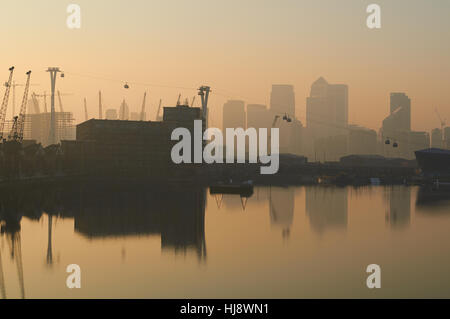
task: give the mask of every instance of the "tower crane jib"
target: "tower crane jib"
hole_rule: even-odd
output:
[[[6,114],[8,103],[9,96],[11,85],[13,75],[14,67],[15,66],[13,66],[9,68],[10,73],[9,77],[8,82],[5,83],[6,89],[5,88],[5,93],[0,110],[0,140],[3,140],[3,131],[6,118]]]

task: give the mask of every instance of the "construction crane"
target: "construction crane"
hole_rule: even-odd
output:
[[[44,113],[48,113],[47,104],[47,99],[46,101],[47,94],[46,96],[46,92],[45,90],[43,95],[36,95],[39,96],[43,97],[44,105]]]
[[[289,123],[293,121],[292,120],[290,116],[289,115],[285,113],[282,117],[282,121],[283,120]],[[281,116],[282,115],[275,115],[273,120],[272,125],[271,127],[274,128],[278,120]]]
[[[84,98],[84,106],[85,114],[85,118],[86,122],[88,120],[88,116],[87,103],[86,98]]]
[[[0,291],[2,299],[6,299],[6,291],[4,279],[3,270],[2,261],[1,250],[1,246],[0,248]]]
[[[33,94],[37,97],[41,97],[43,98],[44,106],[44,113],[47,113],[48,112],[47,107],[47,101],[46,99],[47,95],[45,90],[43,94],[37,94],[33,92],[32,94]]]
[[[181,102],[180,101],[181,97],[181,93],[180,95],[179,93],[177,101],[176,106],[179,106]]]
[[[290,116],[285,113],[283,116],[278,114],[274,116],[274,118],[272,122],[271,128],[275,128],[278,120],[281,118],[285,121],[289,123],[293,121],[292,120]],[[268,136],[268,137],[270,141],[272,137],[271,135],[272,131],[270,128]],[[270,152],[272,151],[270,148]]]
[[[22,300],[23,299],[25,298],[25,289],[23,271],[22,255],[21,248],[21,239],[20,232],[13,232],[15,233],[11,233],[7,236],[10,249],[11,257],[15,262],[16,263],[19,282]]]
[[[16,99],[15,88],[18,86],[23,86],[26,84],[16,83],[13,81],[11,84],[12,90],[13,88],[12,97],[12,114],[14,117],[15,111],[15,103]],[[30,84],[30,86],[39,86],[39,84]],[[7,84],[8,83],[5,83],[5,87]]]
[[[6,118],[6,114],[9,96],[11,85],[13,75],[14,67],[15,66],[13,66],[9,68],[10,73],[9,77],[8,82],[5,83],[6,89],[5,88],[5,93],[0,110],[0,140],[3,140],[3,131]]]
[[[157,121],[161,121],[162,120],[162,116],[160,116],[161,107],[162,103],[162,99],[160,99],[156,118]]]
[[[60,111],[60,112],[64,112],[62,103],[60,91],[58,90],[57,92],[58,96]]]
[[[62,102],[61,96],[65,96],[74,95],[71,93],[60,93],[59,89],[57,92],[59,103],[60,112],[64,112]],[[44,93],[44,99],[46,96],[45,91]]]
[[[145,111],[146,96],[146,92],[144,92],[144,94],[142,106],[140,116],[140,120],[143,121],[144,121]]]
[[[102,100],[101,91],[99,91],[99,119],[102,119],[102,113],[103,115],[102,108]]]
[[[194,106],[195,96],[196,98],[195,94],[193,98],[192,97],[191,107],[193,107]]]
[[[40,110],[39,103],[37,99],[37,95],[33,92],[32,93],[32,100],[35,114],[40,114]]]
[[[15,116],[13,125],[9,136],[8,139],[16,141],[20,143],[23,141],[24,126],[25,122],[26,107],[28,96],[29,86],[31,71],[29,71],[25,74],[27,75],[27,79],[24,91],[24,93],[20,110],[19,116]]]
[[[280,117],[279,115],[275,115],[275,117],[274,118],[271,126],[272,128],[275,127],[276,123]]]
[[[45,90],[43,94],[35,94],[36,97],[42,97],[44,102],[44,113],[46,113],[48,112],[47,107],[47,103],[46,99],[47,95]],[[62,104],[61,101],[60,96],[64,96],[73,95],[72,93],[58,93],[59,101],[60,105],[60,109],[62,113],[63,112],[62,108]]]
[[[442,118],[439,113],[436,107],[435,110],[435,111],[437,115],[440,122],[442,138],[444,135],[444,131],[446,124],[446,119],[442,119]],[[443,137],[441,141],[442,146],[441,146],[444,150],[445,146],[445,141]]]

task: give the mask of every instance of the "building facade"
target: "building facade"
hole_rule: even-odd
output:
[[[241,128],[245,129],[246,118],[245,109],[245,102],[240,100],[228,100],[223,106],[223,131],[225,132],[226,128]]]
[[[348,86],[344,84],[329,84],[322,76],[311,85],[310,95],[306,100],[306,126],[310,129],[314,139],[339,135],[346,134],[348,122]]]
[[[295,118],[295,98],[294,87],[291,85],[287,85],[273,84],[272,89],[270,97],[270,110],[275,114],[288,114],[291,118]]]

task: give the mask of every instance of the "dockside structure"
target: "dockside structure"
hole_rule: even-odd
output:
[[[192,178],[201,164],[191,164],[175,165],[171,159],[171,150],[176,141],[171,141],[171,134],[174,129],[180,127],[187,128],[193,137],[194,125],[194,120],[202,119],[202,113],[200,108],[195,108],[184,105],[179,105],[175,107],[164,107],[163,121],[139,121],[105,120],[91,119],[76,126],[76,141],[62,141],[61,145],[65,170],[68,174],[112,177],[116,176],[126,178],[150,178],[155,181],[159,180],[178,179],[189,176]],[[203,120],[203,130],[205,130],[205,124]]]

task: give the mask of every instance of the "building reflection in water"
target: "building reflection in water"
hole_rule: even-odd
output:
[[[388,203],[388,207],[386,213],[386,221],[393,229],[399,229],[410,226],[411,204],[411,188],[407,186],[392,186],[385,189],[385,199]]]
[[[450,214],[450,187],[436,187],[436,185],[426,185],[428,186],[423,186],[418,189],[416,200],[416,213],[424,215],[433,216],[446,215]]]
[[[313,230],[319,233],[323,233],[327,228],[336,229],[346,229],[347,225],[348,203],[348,189],[339,187],[329,186],[331,187],[309,187],[305,188],[305,197],[306,213],[309,219],[311,227]]]
[[[185,253],[189,250],[194,250],[200,260],[204,260],[206,256],[206,248],[204,228],[205,202],[205,189],[181,189],[159,190],[154,189],[147,191],[124,191],[112,194],[108,193],[100,193],[94,194],[82,191],[82,205],[78,211],[70,211],[69,214],[74,216],[75,224],[75,230],[83,235],[92,239],[110,237],[119,237],[133,235],[151,235],[158,234],[161,238],[161,250],[172,250],[176,253]]]
[[[281,233],[284,238],[289,238],[291,225],[293,224],[294,210],[295,188],[291,187],[287,188],[275,187],[269,187],[269,206],[271,225],[272,227],[281,229]]]
[[[46,261],[47,266],[53,265],[52,236],[53,219],[58,217],[74,219],[75,231],[91,239],[111,237],[117,238],[136,235],[161,235],[161,250],[185,254],[189,251],[194,251],[200,261],[206,261],[206,249],[204,223],[206,200],[205,190],[198,188],[168,188],[162,187],[149,189],[140,187],[129,189],[102,188],[97,186],[81,187],[36,189],[20,193],[16,190],[4,191],[3,196],[0,200],[1,245],[0,250],[0,293],[2,298],[7,298],[3,270],[3,264],[6,249],[3,244],[5,240],[9,243],[9,255],[17,267],[18,279],[22,298],[26,297],[23,273],[21,243],[21,233],[20,224],[23,216],[33,220],[40,220],[45,211],[48,216],[48,235]],[[124,259],[125,252],[121,251]]]

